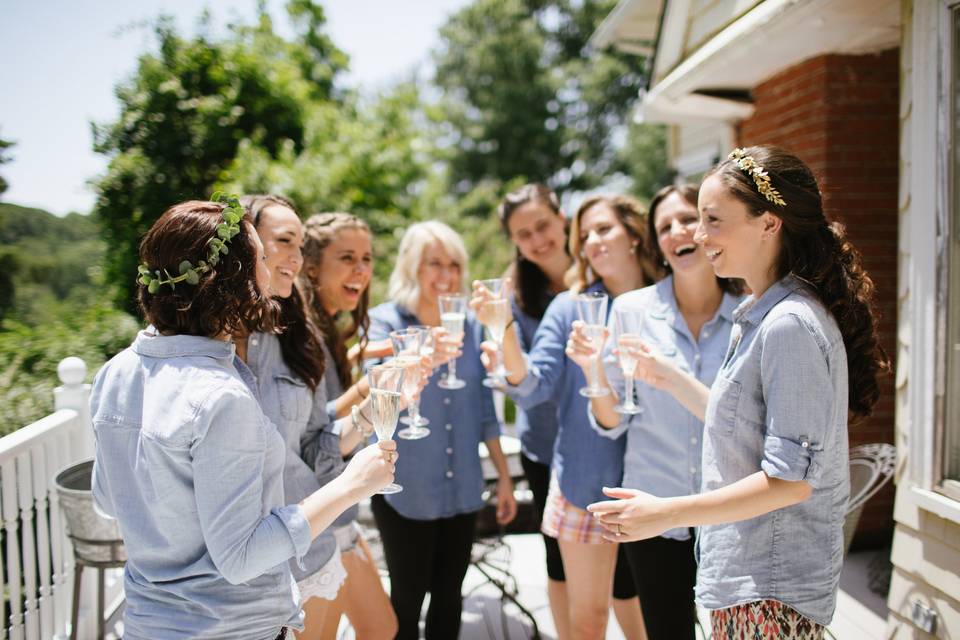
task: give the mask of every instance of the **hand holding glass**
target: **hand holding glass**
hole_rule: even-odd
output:
[[[441,319],[441,324],[451,338],[462,339],[467,305],[467,297],[463,295],[440,295],[438,300]],[[456,359],[448,362],[448,374],[437,384],[442,388],[454,390],[463,388],[467,383],[456,376]]]
[[[642,413],[642,409],[634,401],[634,375],[637,364],[636,350],[640,350],[642,343],[641,337],[645,318],[645,314],[641,311],[626,309],[614,309],[614,339],[617,345],[618,361],[625,380],[625,390],[622,402],[614,407],[615,411],[624,415],[637,415]]]
[[[391,363],[372,367],[369,373],[370,393],[373,426],[379,441],[391,439],[395,430],[400,411],[400,403],[406,369]],[[402,491],[402,487],[394,482],[381,489],[378,493],[387,494]]]
[[[580,320],[584,323],[583,334],[590,341],[595,353],[590,365],[590,374],[587,387],[579,389],[580,394],[586,397],[601,397],[609,394],[609,389],[599,384],[599,366],[605,329],[608,298],[606,294],[599,292],[589,292],[577,295],[575,299]]]
[[[422,350],[424,341],[429,335],[429,331],[419,328],[408,327],[400,330],[394,331],[389,334],[395,358],[394,362],[403,367],[405,371],[402,393],[408,409],[408,416],[399,420],[410,427],[397,432],[400,438],[413,440],[423,438],[430,434],[430,430],[422,427],[430,422],[419,414],[419,405],[420,385],[422,374]]]

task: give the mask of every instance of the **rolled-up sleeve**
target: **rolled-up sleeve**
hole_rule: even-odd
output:
[[[811,330],[794,315],[785,315],[771,323],[764,332],[761,365],[762,390],[766,407],[764,447],[761,467],[768,476],[791,481],[806,481],[814,488],[818,487],[822,472],[821,462],[826,438],[831,429],[830,422],[835,393],[828,365],[828,357]]]
[[[205,542],[213,561],[228,582],[238,584],[253,579],[273,567],[295,557],[300,560],[307,551],[312,539],[309,525],[298,505],[279,505],[263,516],[263,473],[266,433],[263,423],[264,418],[254,398],[223,389],[201,410],[203,429],[191,448],[194,483],[198,515]]]

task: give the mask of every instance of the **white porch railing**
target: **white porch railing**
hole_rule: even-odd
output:
[[[3,519],[0,534],[4,551],[0,556],[0,592],[7,596],[0,599],[0,624],[3,628],[2,637],[12,640],[44,640],[69,637],[71,613],[74,560],[72,548],[66,535],[54,484],[54,477],[58,471],[73,463],[93,455],[92,427],[89,414],[89,386],[83,383],[87,368],[81,359],[70,357],[58,365],[58,374],[62,385],[55,390],[55,412],[0,439],[0,515]],[[78,638],[95,637],[95,572],[91,571],[84,576],[78,631]],[[105,601],[108,606],[122,596],[122,580],[117,571],[107,573]]]

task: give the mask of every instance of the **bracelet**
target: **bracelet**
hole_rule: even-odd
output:
[[[351,408],[351,422],[354,428],[358,431],[365,437],[369,437],[373,431],[372,424],[362,413],[358,405],[353,405]],[[370,429],[364,429],[360,420],[361,416],[370,426]]]
[[[513,326],[515,322],[515,318],[511,317],[510,321],[507,324],[504,329],[504,334],[508,330],[509,330],[511,326]]]

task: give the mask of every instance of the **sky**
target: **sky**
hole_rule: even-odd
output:
[[[120,112],[113,88],[134,73],[138,55],[155,47],[151,29],[144,25],[161,13],[174,16],[181,33],[191,33],[203,6],[211,9],[214,25],[235,18],[252,18],[257,0],[0,0],[0,137],[17,143],[8,153],[14,160],[0,166],[0,170],[11,186],[3,196],[4,201],[46,209],[61,216],[71,211],[89,212],[95,197],[87,182],[106,170],[107,158],[93,152],[90,122],[112,122]],[[370,91],[407,76],[414,68],[429,70],[429,51],[438,44],[437,31],[451,13],[466,5],[469,0],[320,0],[327,14],[327,31],[338,46],[350,55],[350,71],[341,82]],[[287,32],[282,0],[268,0],[267,5],[280,33]]]

